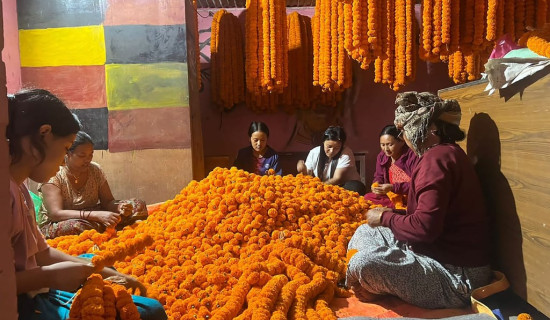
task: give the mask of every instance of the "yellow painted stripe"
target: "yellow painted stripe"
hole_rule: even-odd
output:
[[[22,67],[68,66],[103,65],[106,60],[105,39],[103,26],[85,26],[83,27],[57,28],[45,29],[19,30],[20,54]]]
[[[121,110],[139,108],[177,107],[188,106],[188,86],[187,63],[153,63],[151,64],[106,64],[105,68],[106,74],[106,82],[107,104],[109,110]]]

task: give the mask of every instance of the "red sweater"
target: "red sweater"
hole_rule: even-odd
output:
[[[457,144],[440,144],[425,152],[413,173],[408,198],[407,214],[403,215],[391,212],[385,212],[382,217],[382,224],[390,228],[397,239],[407,243],[413,251],[433,258],[443,264],[466,267],[475,267],[489,264],[489,255],[488,218],[479,181],[470,160],[463,150]]]

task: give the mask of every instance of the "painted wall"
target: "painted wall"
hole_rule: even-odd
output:
[[[6,84],[8,93],[14,93],[21,89],[21,69],[19,53],[18,26],[17,13],[16,0],[2,0],[3,33],[4,37],[4,47],[2,50],[2,59],[5,64],[6,72]]]
[[[21,63],[21,80],[23,87],[40,87],[51,91],[65,101],[83,123],[83,129],[93,137],[97,151],[94,160],[100,163],[106,172],[115,198],[140,197],[149,203],[170,199],[192,179],[190,122],[185,17],[185,2],[177,0],[50,0],[18,0],[17,5],[19,47]]]
[[[385,85],[374,83],[373,65],[369,70],[362,70],[354,63],[354,85],[345,94],[343,108],[337,109],[328,107],[313,111],[302,111],[295,114],[280,112],[269,114],[256,114],[242,104],[229,111],[220,111],[217,106],[210,102],[209,73],[209,59],[210,53],[209,42],[212,17],[216,10],[202,9],[199,12],[199,24],[201,47],[203,89],[200,94],[204,148],[205,158],[217,156],[228,156],[230,164],[236,156],[238,149],[248,144],[247,130],[251,121],[263,121],[270,127],[269,144],[278,152],[308,152],[313,146],[311,137],[323,131],[331,124],[343,125],[348,136],[348,144],[354,152],[365,153],[366,180],[370,181],[374,171],[376,156],[379,152],[379,133],[384,126],[392,122],[395,108],[395,92]],[[446,64],[433,64],[419,61],[415,82],[405,87],[405,91],[434,91],[454,85],[448,78]],[[300,8],[298,13],[309,16],[313,16],[313,8]],[[243,11],[234,9],[229,11],[237,16],[244,23]]]

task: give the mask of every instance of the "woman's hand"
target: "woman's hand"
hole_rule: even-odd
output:
[[[78,289],[93,272],[93,266],[90,264],[86,264],[78,262],[68,261],[55,263],[42,268],[52,275],[53,285],[53,289],[73,292]]]
[[[304,161],[303,160],[299,160],[297,164],[297,171],[298,173],[307,174],[308,171]]]
[[[120,222],[121,218],[120,214],[118,213],[113,212],[109,211],[92,211],[90,217],[95,221],[99,222],[108,228],[113,227]]]
[[[133,207],[131,203],[126,202],[122,202],[118,204],[118,210],[119,214],[125,217],[131,216],[133,213]]]
[[[392,209],[385,207],[377,207],[367,211],[366,216],[367,222],[369,226],[374,227],[381,226],[381,219],[383,212],[388,211],[392,211]]]
[[[380,195],[384,195],[388,192],[393,191],[393,184],[382,184],[375,187],[371,187],[371,191],[376,194]]]
[[[147,291],[146,287],[135,278],[131,276],[122,274],[114,276],[111,276],[104,279],[124,286],[128,289],[130,289],[134,294],[139,288],[139,292],[140,296],[142,296],[146,297]]]

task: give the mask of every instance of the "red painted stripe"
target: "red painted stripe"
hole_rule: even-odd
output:
[[[21,68],[21,75],[23,88],[27,87],[42,88],[50,91],[56,95],[66,103],[69,108],[73,109],[96,108],[106,107],[105,78],[105,66],[59,66],[57,67],[25,67]]]
[[[139,0],[109,0],[109,5],[106,13],[104,25],[162,25],[185,24],[185,2],[181,0],[147,1]]]
[[[170,108],[137,109],[114,111],[109,111],[109,152],[117,152],[146,149],[156,149],[191,148],[190,118],[188,107],[174,107]]]

